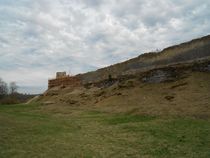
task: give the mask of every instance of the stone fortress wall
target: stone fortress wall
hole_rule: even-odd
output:
[[[139,73],[166,66],[167,66],[186,63],[196,62],[210,57],[210,35],[204,37],[192,40],[192,41],[187,42],[177,45],[169,47],[165,49],[160,52],[152,52],[143,54],[135,58],[133,58],[124,62],[116,64],[94,71],[86,73],[77,76],[81,79],[82,83],[88,83],[97,82],[102,80],[107,79],[107,76],[111,75],[112,77],[117,78],[120,76],[125,75],[130,75]]]
[[[58,72],[56,73],[56,77],[57,78],[48,80],[48,89],[59,86],[65,87],[68,86],[79,86],[81,83],[80,79],[78,77],[74,76],[67,75],[66,72]]]
[[[125,75],[131,75],[144,72],[163,67],[172,65],[196,62],[206,59],[210,60],[210,35],[207,36],[174,46],[167,48],[160,52],[156,53],[155,52],[143,54],[137,57],[124,62],[113,65],[94,71],[74,76],[70,76],[65,73],[67,72],[57,72],[56,78],[48,81],[48,88],[59,86],[78,86],[82,84],[92,83],[96,83],[108,79],[108,76],[110,76],[115,79],[116,79]]]

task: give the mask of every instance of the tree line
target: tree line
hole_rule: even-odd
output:
[[[17,86],[16,82],[11,82],[8,84],[0,78],[0,104],[14,104],[26,102],[27,100],[35,96],[36,95],[24,94],[18,93],[18,84]]]
[[[10,82],[9,85],[0,78],[0,97],[2,97],[6,95],[13,94],[17,93],[18,86],[17,86],[16,82]]]

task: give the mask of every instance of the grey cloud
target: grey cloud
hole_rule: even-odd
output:
[[[120,0],[109,0],[105,1],[99,0],[38,0],[34,1],[26,0],[14,1],[10,0],[6,1],[1,0],[0,6],[0,76],[9,82],[15,78],[20,86],[23,87],[22,91],[28,91],[26,87],[33,87],[33,92],[38,91],[42,87],[42,92],[47,86],[47,79],[54,76],[54,72],[66,70],[74,74],[93,70],[137,56],[142,53],[165,47],[208,34],[210,33],[210,10],[209,12],[210,2],[203,0],[198,1],[196,0],[189,1],[173,0],[169,1],[163,0],[158,1],[154,0],[149,1],[143,0]]]
[[[104,2],[104,0],[84,0],[81,2],[85,3],[88,7],[97,7],[101,6]]]

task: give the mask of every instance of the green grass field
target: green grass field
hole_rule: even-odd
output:
[[[126,157],[143,157],[148,158],[152,157],[159,158],[157,157],[165,158],[163,157],[176,158],[180,157],[187,158],[205,158],[210,157],[210,119],[205,119],[185,118],[149,116],[122,114],[104,113],[88,108],[74,107],[64,106],[62,107],[58,105],[53,107],[37,105],[0,105],[0,157],[3,158],[50,158],[97,157],[117,157],[121,158]]]

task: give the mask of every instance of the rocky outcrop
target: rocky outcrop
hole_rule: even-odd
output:
[[[196,62],[189,64],[180,64],[176,65],[168,66],[161,68],[153,69],[142,74],[142,80],[143,82],[152,83],[158,83],[171,81],[175,81],[183,77],[185,77],[185,74],[189,74],[189,73],[194,71],[199,72],[210,72],[210,60],[205,60],[201,62]]]
[[[158,83],[162,82],[171,81],[175,79],[176,77],[176,73],[175,75],[173,71],[167,71],[159,70],[155,70],[157,71],[153,71],[144,77],[142,79],[143,82],[152,83]]]

